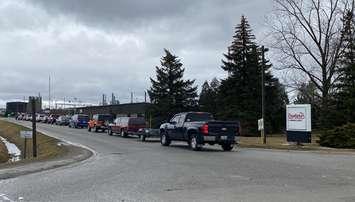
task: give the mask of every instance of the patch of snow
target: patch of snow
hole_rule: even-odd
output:
[[[7,147],[8,153],[10,156],[11,157],[9,161],[14,162],[19,161],[21,156],[21,152],[16,145],[8,141],[4,138],[0,136],[0,139],[5,145]]]

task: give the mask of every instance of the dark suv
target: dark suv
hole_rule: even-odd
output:
[[[89,118],[88,115],[80,114],[76,114],[72,116],[69,122],[69,127],[78,128],[86,128],[88,126],[88,122]]]

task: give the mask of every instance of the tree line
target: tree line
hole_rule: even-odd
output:
[[[226,78],[213,78],[203,83],[201,92],[197,93],[197,87],[194,80],[184,80],[183,75],[185,70],[179,58],[167,50],[161,60],[161,66],[156,67],[156,78],[151,78],[152,86],[148,91],[153,107],[149,110],[155,118],[154,122],[158,125],[161,121],[169,119],[172,114],[183,111],[197,110],[208,111],[214,114],[217,119],[240,120],[245,135],[257,134],[257,121],[261,116],[261,74],[264,70],[265,80],[265,126],[268,133],[278,133],[285,129],[285,106],[290,102],[286,90],[290,91],[292,103],[312,104],[312,118],[314,129],[325,130],[355,122],[355,40],[354,0],[274,0],[276,7],[270,24],[271,34],[274,43],[268,44],[280,58],[278,66],[274,68],[268,59],[263,60],[261,46],[257,43],[250,25],[246,17],[242,15],[240,23],[236,26],[232,42],[223,55],[221,67],[227,74]],[[282,83],[271,72],[272,68],[288,74],[287,82]]]

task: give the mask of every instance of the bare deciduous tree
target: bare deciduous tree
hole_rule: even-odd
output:
[[[274,33],[275,41],[274,47],[281,52],[281,57],[282,69],[285,69],[298,72],[305,76],[304,81],[310,80],[317,88],[320,91],[322,99],[322,107],[326,112],[330,94],[338,77],[336,69],[340,58],[343,52],[343,37],[342,33],[343,27],[342,19],[345,12],[348,8],[351,0],[275,0],[276,6],[276,11],[274,16],[272,28]]]

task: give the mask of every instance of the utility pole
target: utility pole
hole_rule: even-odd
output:
[[[131,103],[133,103],[133,92],[131,92]]]
[[[145,100],[144,102],[146,103],[147,101],[147,95],[146,91],[144,92]]]
[[[49,74],[49,92],[48,90],[49,94],[49,97],[48,95],[49,101],[49,107],[48,107],[50,111],[51,105],[51,79]]]
[[[261,82],[262,87],[261,85],[262,107],[262,124],[263,126],[261,130],[261,135],[263,143],[264,144],[266,144],[265,124],[265,91],[265,80],[264,76],[265,64],[265,49],[263,45],[262,48],[262,61],[261,68],[262,70],[261,77],[262,75]]]
[[[33,147],[32,145],[33,149],[33,157],[36,158],[37,156],[37,146],[36,129],[36,98],[34,97],[33,96],[31,100],[32,114],[32,137],[33,135],[32,139]]]

